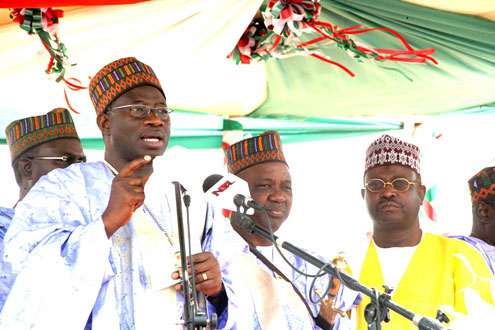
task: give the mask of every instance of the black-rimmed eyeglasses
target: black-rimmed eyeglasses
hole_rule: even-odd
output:
[[[109,111],[121,109],[126,109],[130,112],[131,116],[136,118],[143,119],[149,116],[152,109],[158,118],[162,120],[166,120],[169,118],[169,114],[174,110],[164,106],[155,107],[155,108],[145,105],[123,105],[125,106],[120,106],[107,109],[107,114]]]
[[[86,156],[79,157],[75,155],[69,154],[65,154],[67,155],[57,156],[26,156],[25,158],[29,159],[42,160],[57,160],[65,162],[69,164],[78,163],[82,163],[86,162]]]
[[[387,184],[389,185],[399,192],[403,192],[408,191],[411,185],[417,185],[417,182],[412,182],[405,178],[397,178],[391,181],[392,182],[387,182],[381,179],[377,178],[373,178],[368,181],[365,185],[367,189],[371,192],[379,192],[384,190]]]

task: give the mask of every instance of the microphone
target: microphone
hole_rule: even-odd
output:
[[[189,207],[191,202],[191,197],[189,193],[185,187],[177,181],[180,187],[180,191],[181,191],[185,207]]]
[[[223,178],[223,176],[218,174],[212,174],[205,179],[202,186],[203,192],[205,192],[205,193],[209,190],[218,182]]]
[[[247,209],[248,208],[252,208],[256,210],[262,210],[264,206],[262,206],[251,198],[249,197],[244,196],[240,194],[236,194],[233,199],[236,206],[242,206]]]
[[[204,196],[207,201],[224,209],[235,211],[241,206],[245,209],[247,214],[251,215],[254,213],[254,209],[261,210],[262,206],[247,196],[249,195],[249,187],[247,182],[236,176],[230,173],[224,176],[216,174],[211,175],[205,179],[203,186]]]

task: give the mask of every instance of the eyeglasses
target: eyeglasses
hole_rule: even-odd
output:
[[[27,156],[26,158],[30,159],[41,160],[59,160],[65,162],[69,164],[78,163],[85,163],[86,161],[86,156],[78,157],[75,155],[69,154],[65,154],[67,155],[59,156]]]
[[[136,118],[143,119],[149,116],[153,109],[158,118],[162,120],[166,120],[169,118],[169,114],[174,110],[165,106],[160,106],[155,108],[145,105],[123,105],[125,106],[120,106],[108,109],[107,112],[112,110],[123,109],[129,109],[131,116]]]
[[[378,178],[374,178],[367,181],[365,185],[367,189],[371,192],[379,192],[385,189],[386,185],[389,185],[399,192],[404,192],[410,189],[410,185],[417,185],[417,182],[412,182],[405,178],[397,178],[388,183],[383,180]]]

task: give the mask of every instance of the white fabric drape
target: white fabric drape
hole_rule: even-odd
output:
[[[164,88],[169,105],[173,107],[214,112],[220,114],[244,115],[250,112],[263,102],[266,96],[266,76],[263,62],[247,66],[238,66],[230,59],[226,58],[237,42],[261,4],[263,0],[163,0],[146,2],[130,5],[99,6],[68,8],[59,23],[59,38],[66,45],[69,61],[78,64],[69,68],[66,77],[79,78],[84,86],[89,84],[88,76],[94,75],[101,67],[118,58],[133,56],[150,65],[156,72]],[[0,89],[9,96],[1,106],[6,110],[1,114],[13,119],[33,115],[53,108],[66,105],[63,93],[63,84],[49,80],[44,71],[50,59],[36,35],[29,35],[15,23],[0,25]],[[94,113],[86,90],[69,93],[71,105],[79,111],[89,115]],[[8,9],[0,9],[1,14],[8,16]]]

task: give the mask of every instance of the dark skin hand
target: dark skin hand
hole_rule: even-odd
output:
[[[122,226],[126,225],[130,221],[134,211],[143,204],[145,196],[144,191],[144,187],[150,175],[144,176],[134,176],[134,172],[144,165],[151,161],[151,156],[145,156],[134,160],[125,165],[117,176],[113,179],[110,197],[108,205],[102,216],[107,236],[109,238]]]
[[[218,295],[222,289],[222,283],[221,274],[218,262],[212,253],[208,252],[203,252],[192,255],[192,260],[194,264],[194,268],[196,287],[196,291],[202,291],[205,295],[213,297]],[[179,279],[180,277],[179,271],[172,274],[172,279]],[[181,285],[176,283],[175,288],[177,290],[181,290]],[[188,275],[191,275],[191,269],[188,265]],[[188,256],[187,260],[187,264],[190,265],[190,259]],[[203,274],[206,274],[206,280],[204,279]]]

